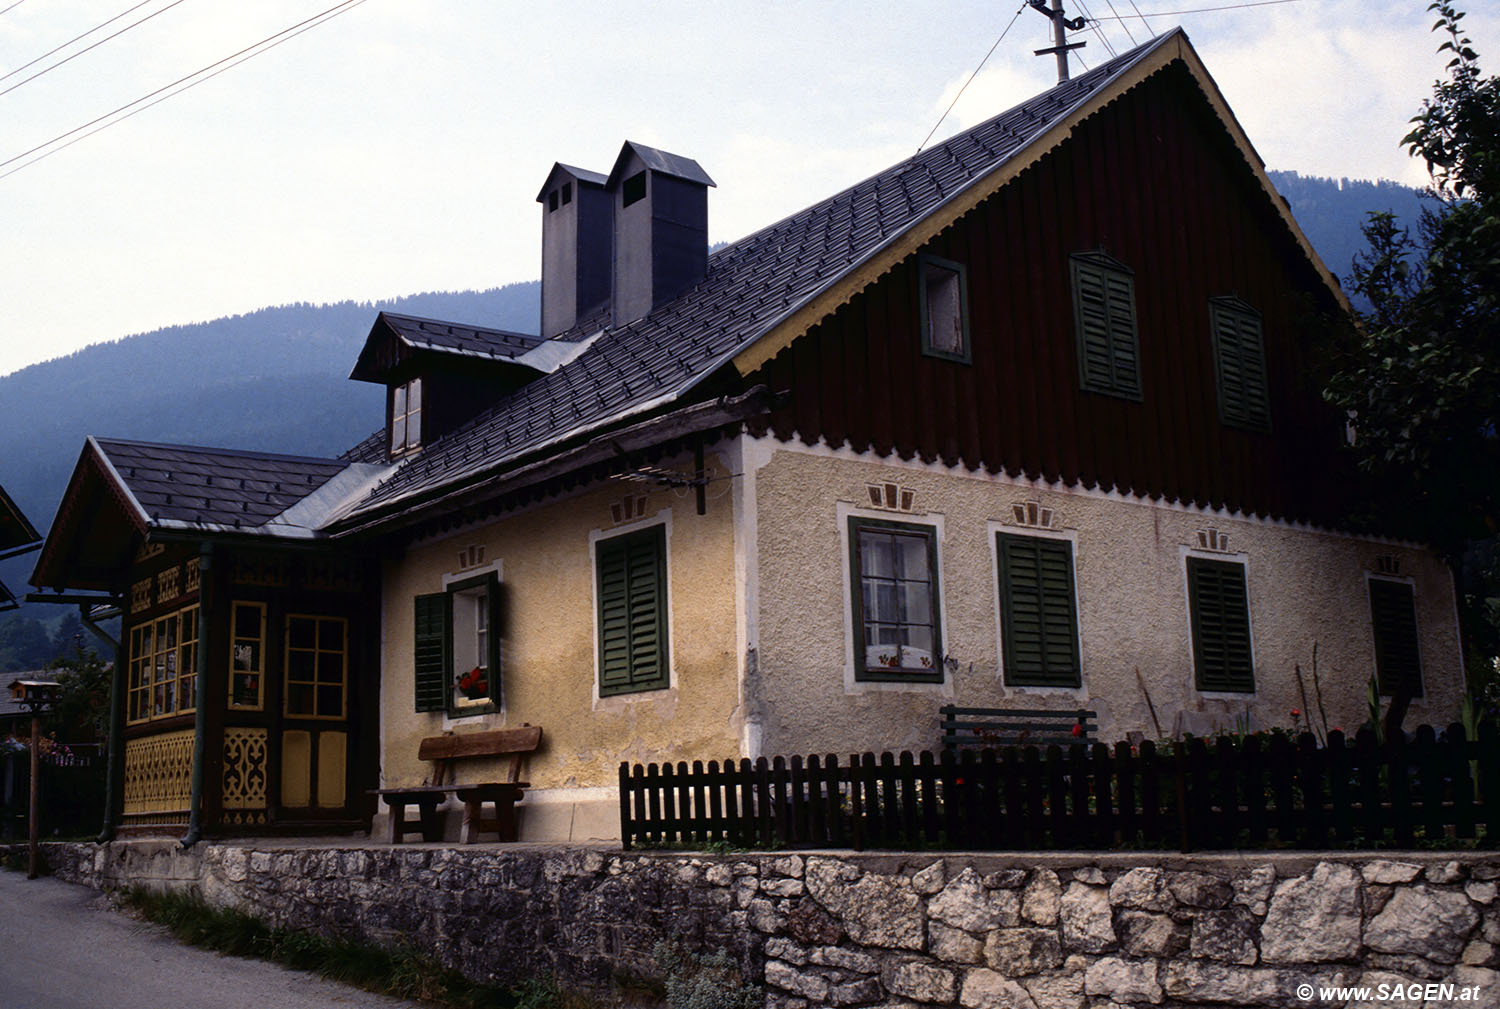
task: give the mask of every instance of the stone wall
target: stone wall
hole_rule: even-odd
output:
[[[56,875],[101,888],[143,880],[160,887],[196,886],[211,903],[236,906],[286,925],[422,945],[474,978],[508,981],[552,973],[564,984],[606,986],[620,975],[652,975],[651,947],[663,936],[733,953],[747,978],[766,985],[769,1006],[785,1009],[819,1006],[1117,1009],[1124,1007],[1500,1004],[1500,860],[1493,856],[1328,854],[947,856],[760,853],[722,856],[622,852],[601,847],[201,845],[188,854],[138,843],[47,845]],[[1320,998],[1317,988],[1367,985],[1366,997]]]

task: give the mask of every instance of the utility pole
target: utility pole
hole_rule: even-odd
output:
[[[1069,50],[1083,48],[1087,42],[1067,43],[1066,38],[1066,31],[1081,31],[1087,23],[1084,18],[1078,17],[1070,19],[1065,16],[1062,6],[1062,0],[1050,0],[1050,8],[1046,0],[1027,0],[1030,6],[1050,19],[1053,23],[1053,47],[1033,51],[1037,55],[1056,54],[1059,85],[1069,80],[1070,74],[1067,54]]]

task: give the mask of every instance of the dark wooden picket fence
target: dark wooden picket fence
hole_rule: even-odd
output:
[[[858,849],[1045,850],[1126,848],[1200,850],[1271,846],[1308,848],[1494,844],[1500,840],[1500,734],[1489,724],[1471,742],[1457,723],[1440,736],[1425,725],[1411,739],[1381,745],[1367,728],[1350,743],[1336,730],[1322,747],[1311,733],[1191,740],[1169,744],[1020,747],[965,752],[863,754],[842,762],[834,755],[650,766],[621,764],[619,782],[621,834],[625,846],[844,847]]]

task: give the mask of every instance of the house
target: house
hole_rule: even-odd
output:
[[[40,545],[42,537],[2,487],[0,487],[0,561],[37,549]],[[18,601],[10,589],[0,582],[0,611],[17,608]]]
[[[1322,403],[1313,358],[1348,308],[1181,30],[1159,38],[708,256],[708,173],[694,160],[626,142],[607,174],[557,163],[538,194],[543,225],[541,331],[534,336],[385,313],[376,319],[350,377],[387,388],[385,427],[336,460],[90,439],[32,581],[119,598],[127,611],[123,822],[223,830],[320,829],[369,821],[368,787],[421,783],[418,740],[435,732],[533,724],[545,729],[521,812],[523,837],[611,837],[619,763],[935,747],[940,704],[1093,708],[1104,739],[1295,722],[1295,708],[1351,730],[1366,719],[1368,686],[1416,692],[1412,720],[1447,723],[1463,689],[1451,574],[1421,544],[1346,531],[1349,482],[1339,452],[1346,422]]]

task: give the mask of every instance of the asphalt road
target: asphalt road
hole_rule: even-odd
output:
[[[376,995],[262,961],[227,957],[179,943],[158,926],[143,923],[111,909],[97,891],[47,878],[28,881],[23,872],[0,870],[0,1009],[299,1009],[401,1009],[421,1009],[419,1004]]]

